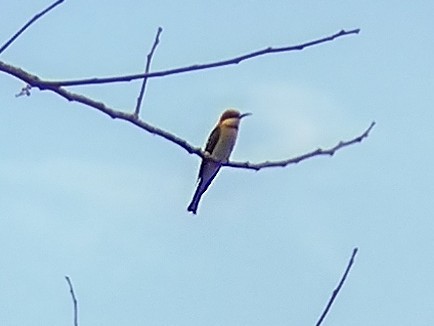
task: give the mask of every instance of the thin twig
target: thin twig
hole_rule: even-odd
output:
[[[292,46],[280,47],[275,48],[270,47],[226,60],[203,64],[199,64],[155,72],[113,77],[101,78],[93,78],[76,80],[52,81],[47,82],[47,85],[56,86],[71,86],[95,84],[100,84],[120,82],[127,82],[138,79],[161,77],[176,74],[220,67],[229,65],[238,64],[243,61],[260,56],[273,53],[287,52],[291,51],[300,50],[323,43],[332,41],[337,38],[352,34],[358,34],[361,29],[354,29],[349,31],[342,30],[332,35],[323,38]]]
[[[354,248],[353,251],[352,255],[345,271],[338,285],[334,291],[333,291],[332,295],[327,304],[325,308],[316,325],[316,326],[320,326],[327,314],[337,296],[343,285],[345,281],[354,262],[354,260],[358,250],[358,248]]]
[[[356,143],[361,142],[364,138],[368,137],[369,133],[375,125],[375,121],[373,121],[367,129],[361,135],[354,138],[348,141],[341,141],[336,145],[329,149],[324,150],[320,148],[311,152],[292,158],[286,160],[276,161],[266,161],[261,163],[237,162],[230,162],[221,164],[224,166],[228,166],[236,168],[242,168],[246,169],[259,170],[263,168],[280,167],[285,167],[290,164],[296,164],[300,162],[313,157],[318,156],[326,155],[333,156],[335,152],[344,147],[346,147]]]
[[[151,63],[153,55],[159,43],[159,38],[162,31],[162,27],[159,27],[152,47],[151,50],[147,56],[147,60],[145,70],[145,74],[149,73]],[[139,115],[140,109],[144,94],[148,78],[146,77],[144,78],[143,79],[141,89],[139,95],[137,99],[137,102],[134,114],[137,118]]]
[[[74,101],[95,109],[106,114],[112,118],[127,121],[148,132],[159,136],[185,149],[188,153],[197,155],[203,158],[214,160],[209,154],[201,150],[201,148],[193,146],[183,139],[171,133],[156,127],[140,119],[133,114],[111,108],[102,103],[85,96],[68,91],[61,87],[54,86],[21,69],[0,61],[0,71],[10,74],[23,81],[28,85],[44,90],[49,90],[70,101]],[[311,152],[291,159],[280,161],[268,161],[256,164],[248,162],[223,162],[222,165],[237,168],[242,168],[254,170],[259,170],[263,168],[280,166],[283,167],[290,164],[294,164],[312,157],[323,155],[332,155],[340,149],[361,141],[368,136],[369,133],[376,123],[372,122],[368,129],[361,135],[348,141],[338,143],[337,145],[330,149],[323,150],[319,149]]]
[[[70,276],[65,276],[65,278],[69,286],[69,288],[73,304],[74,323],[73,324],[74,326],[78,326],[78,304],[74,291],[72,283],[69,277]]]
[[[58,0],[48,7],[39,13],[37,14],[29,21],[17,32],[0,48],[0,54],[5,51],[7,47],[8,47],[31,25],[40,18],[53,9],[57,6],[61,4],[65,0]]]

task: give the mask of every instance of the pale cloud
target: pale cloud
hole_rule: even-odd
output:
[[[338,134],[340,129],[346,129],[346,113],[334,95],[322,90],[300,85],[275,83],[277,84],[260,84],[251,91],[252,107],[248,108],[255,112],[253,118],[244,125],[243,129],[251,130],[251,134],[261,132],[255,144],[261,154],[266,153],[268,157],[277,158],[282,158],[307,152],[320,147],[327,147],[335,145],[343,136]]]

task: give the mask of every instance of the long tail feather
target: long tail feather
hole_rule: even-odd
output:
[[[217,174],[219,170],[219,168],[217,168],[209,178],[208,180],[204,180],[203,178],[200,179],[194,194],[192,200],[187,209],[187,211],[189,211],[193,213],[193,214],[197,214],[197,211],[200,200],[202,196],[208,188],[211,183]]]

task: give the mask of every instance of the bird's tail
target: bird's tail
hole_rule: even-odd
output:
[[[197,187],[192,199],[192,200],[187,209],[187,211],[191,212],[194,214],[196,214],[197,213],[198,205],[203,193],[202,188],[200,183]]]
[[[202,196],[208,188],[220,169],[220,165],[218,164],[214,164],[216,165],[211,165],[211,168],[206,169],[204,173],[199,178],[199,182],[197,186],[191,202],[187,209],[189,211],[193,213],[194,214],[196,214],[200,200]]]

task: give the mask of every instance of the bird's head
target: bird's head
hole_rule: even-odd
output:
[[[235,128],[238,128],[241,119],[252,114],[253,113],[244,113],[242,114],[238,111],[234,109],[229,109],[222,113],[219,121],[219,125]]]

